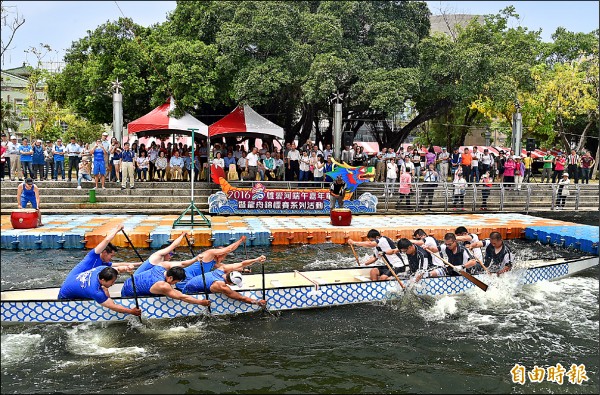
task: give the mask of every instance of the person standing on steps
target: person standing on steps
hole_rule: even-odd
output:
[[[104,145],[100,139],[98,139],[95,144],[90,150],[92,154],[93,162],[93,172],[95,179],[95,187],[92,189],[97,189],[99,178],[101,181],[102,189],[105,189],[105,184],[106,164],[105,159],[108,155],[108,153],[104,147]]]
[[[122,183],[121,186],[121,190],[126,189],[126,184],[128,178],[129,180],[130,189],[135,189],[135,169],[134,165],[135,155],[134,151],[131,150],[128,141],[124,145],[124,149],[121,155],[121,168],[122,174],[121,179]]]

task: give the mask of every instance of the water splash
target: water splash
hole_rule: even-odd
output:
[[[133,346],[127,347],[120,347],[116,338],[107,330],[92,324],[81,324],[67,330],[67,350],[72,353],[78,355],[92,356],[119,357],[128,358],[135,354],[145,354],[145,349],[140,347]]]
[[[35,349],[42,343],[42,336],[38,334],[18,333],[20,334],[7,334],[1,336],[1,351],[2,365],[10,365],[29,360],[32,355],[36,355]]]

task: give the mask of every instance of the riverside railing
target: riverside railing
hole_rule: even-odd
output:
[[[392,211],[411,212],[431,211],[441,212],[468,211],[472,212],[489,211],[526,212],[544,210],[577,210],[581,208],[590,209],[598,209],[598,184],[569,184],[569,194],[564,201],[564,207],[560,206],[559,185],[550,183],[521,183],[520,185],[496,182],[490,187],[475,183],[468,183],[462,196],[457,193],[457,189],[452,182],[439,183],[433,187],[422,182],[411,184],[411,193],[407,199],[398,192],[398,182],[392,191],[383,183],[370,182],[361,184],[355,193],[354,198],[368,192],[379,198],[378,211],[386,213]],[[251,187],[259,182],[271,189],[329,189],[331,182],[313,181],[234,181],[229,183],[235,187]],[[218,186],[214,185],[213,190],[218,190]]]

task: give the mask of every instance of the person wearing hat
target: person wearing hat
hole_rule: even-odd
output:
[[[339,208],[343,208],[343,204],[344,196],[346,189],[346,185],[341,175],[337,175],[336,179],[330,185],[330,210],[335,209],[337,201]]]
[[[20,154],[19,149],[19,145],[17,141],[17,137],[15,135],[11,135],[6,147],[7,149],[6,155],[9,160],[10,164],[10,173],[9,175],[12,182],[17,177],[19,181],[23,181],[23,176],[21,172]]]
[[[562,179],[557,183],[559,184],[557,192],[557,197],[556,210],[560,210],[564,209],[567,197],[570,195],[569,188],[570,181],[568,172],[564,171],[562,174]]]
[[[266,305],[266,299],[256,299],[243,295],[231,288],[232,286],[243,287],[243,277],[240,271],[244,268],[256,262],[265,262],[267,258],[263,255],[256,258],[245,260],[238,263],[223,265],[219,268],[206,273],[195,276],[187,281],[182,292],[185,294],[197,294],[205,292],[217,293],[221,293],[230,298],[250,304],[264,306]]]
[[[48,179],[52,178],[54,171],[54,160],[52,152],[53,150],[53,145],[51,141],[47,139],[46,144],[46,145],[44,149],[45,163],[44,174],[44,180],[48,180]]]
[[[82,189],[81,184],[82,180],[91,181],[92,181],[91,172],[91,164],[88,158],[85,158],[79,163],[78,168],[78,175],[77,182],[78,184],[77,189]]]
[[[22,209],[26,208],[29,203],[33,209],[37,210],[38,214],[38,226],[43,226],[42,221],[42,217],[40,209],[40,196],[39,189],[34,183],[32,178],[27,178],[25,182],[21,183],[18,187],[17,192],[17,198],[18,208]]]

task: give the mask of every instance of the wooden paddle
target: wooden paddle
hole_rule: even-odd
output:
[[[358,266],[360,266],[359,258],[358,257],[353,244],[350,244],[352,251],[356,260]]]
[[[205,297],[206,300],[209,301],[208,291],[206,286],[205,273],[202,261],[200,261],[199,264],[200,265],[203,282],[203,285]],[[194,258],[196,255],[186,233],[185,238],[191,253]],[[211,309],[210,304],[207,306],[209,315],[213,314],[212,313]]]
[[[261,266],[262,282],[262,297],[267,303],[263,306],[264,308],[264,310],[268,311],[268,302],[266,298],[266,292],[265,277],[264,262],[261,262]]]
[[[464,270],[457,272],[461,275],[466,278],[470,281],[475,285],[484,291],[487,291],[488,285],[479,280]],[[454,269],[456,267],[450,263],[439,255],[435,253],[430,251],[430,253],[434,256],[438,258],[442,261],[447,265]]]
[[[377,249],[381,252],[382,252],[382,257],[385,263],[389,270],[395,278],[402,288],[404,291],[406,288],[395,272],[392,265],[390,264],[385,252],[383,252],[380,247],[377,247]]]
[[[139,303],[136,288],[134,276],[134,273],[131,273],[131,276],[132,286],[135,302],[136,308],[140,309],[139,308]],[[141,262],[142,262],[143,264],[144,260],[139,253],[131,241],[129,237],[126,233],[124,229],[120,229],[133,249]],[[138,317],[141,323],[143,323],[141,316]]]

